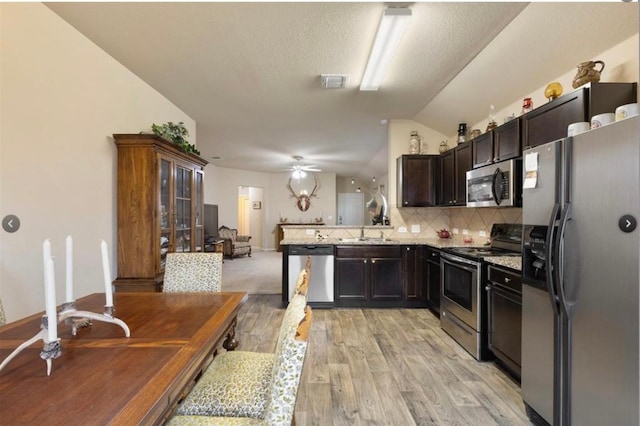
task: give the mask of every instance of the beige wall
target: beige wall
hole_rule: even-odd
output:
[[[280,215],[287,218],[290,222],[311,221],[322,215],[325,223],[335,224],[336,200],[336,175],[331,173],[317,173],[321,183],[316,197],[311,198],[311,207],[305,212],[298,210],[295,204],[295,199],[291,197],[286,185],[289,177],[289,173],[265,173],[219,167],[209,164],[205,170],[205,203],[219,204],[219,225],[225,225],[231,228],[237,227],[237,199],[239,186],[259,187],[265,189],[262,193],[262,208],[263,228],[255,231],[261,233],[262,248],[269,250],[275,249],[276,233],[276,225],[279,221]],[[256,240],[257,245],[257,235],[252,235]]]
[[[42,254],[42,240],[50,238],[56,267],[57,303],[64,301],[64,240],[67,234],[74,237],[75,291],[77,297],[103,290],[99,240],[103,239],[108,243],[113,277],[117,276],[116,265],[116,148],[110,134],[149,131],[152,123],[184,121],[191,134],[191,141],[195,143],[195,122],[170,102],[40,3],[1,3],[0,8],[0,92],[0,153],[0,217],[13,213],[21,218],[21,229],[13,235],[0,230],[0,292],[9,321],[44,310]]]

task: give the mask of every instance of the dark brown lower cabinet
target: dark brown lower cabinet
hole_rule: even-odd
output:
[[[425,247],[424,251],[425,257],[423,263],[425,271],[424,273],[427,285],[427,305],[436,315],[440,315],[441,276],[440,259],[440,250]]]
[[[401,306],[403,298],[403,279],[401,246],[336,246],[334,290],[334,307],[384,307]]]
[[[404,278],[403,286],[405,306],[410,307],[427,307],[427,284],[424,273],[424,256],[426,248],[422,246],[414,245],[410,246],[402,246]]]

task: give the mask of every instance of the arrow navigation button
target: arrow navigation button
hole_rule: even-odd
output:
[[[637,222],[636,218],[632,215],[626,214],[628,215],[623,215],[619,220],[618,224],[621,231],[628,233],[632,232],[636,229],[637,223]]]
[[[17,231],[20,227],[20,221],[18,217],[14,215],[8,215],[3,218],[2,222],[2,226],[5,231],[9,233],[13,233]]]

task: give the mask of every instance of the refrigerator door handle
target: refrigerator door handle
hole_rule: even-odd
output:
[[[502,173],[500,169],[501,168],[496,168],[496,169],[493,174],[492,180],[492,184],[491,189],[493,198],[495,202],[498,207],[501,203],[502,199],[498,197],[497,191],[496,190],[496,186],[498,175]]]
[[[565,316],[570,320],[571,316],[573,303],[568,301],[565,293],[564,284],[564,271],[562,270],[564,263],[564,253],[562,249],[562,244],[571,208],[571,203],[566,203],[565,207],[562,212],[560,220],[559,227],[556,237],[554,254],[555,262],[555,267],[553,268],[554,280],[556,284],[559,301],[560,306]]]
[[[547,264],[546,271],[546,285],[554,315],[557,316],[559,313],[558,300],[555,293],[554,278],[556,267],[554,260],[553,262],[554,246],[554,240],[553,235],[555,223],[557,217],[560,209],[560,203],[555,203],[552,211],[547,229],[546,240],[546,251],[545,255]]]

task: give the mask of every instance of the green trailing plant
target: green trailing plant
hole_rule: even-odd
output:
[[[192,153],[200,156],[200,153],[195,146],[189,143],[186,138],[188,137],[188,131],[184,125],[184,122],[180,122],[176,124],[172,122],[168,122],[161,125],[153,124],[151,127],[153,132],[157,135],[169,140],[183,149],[187,153]]]

